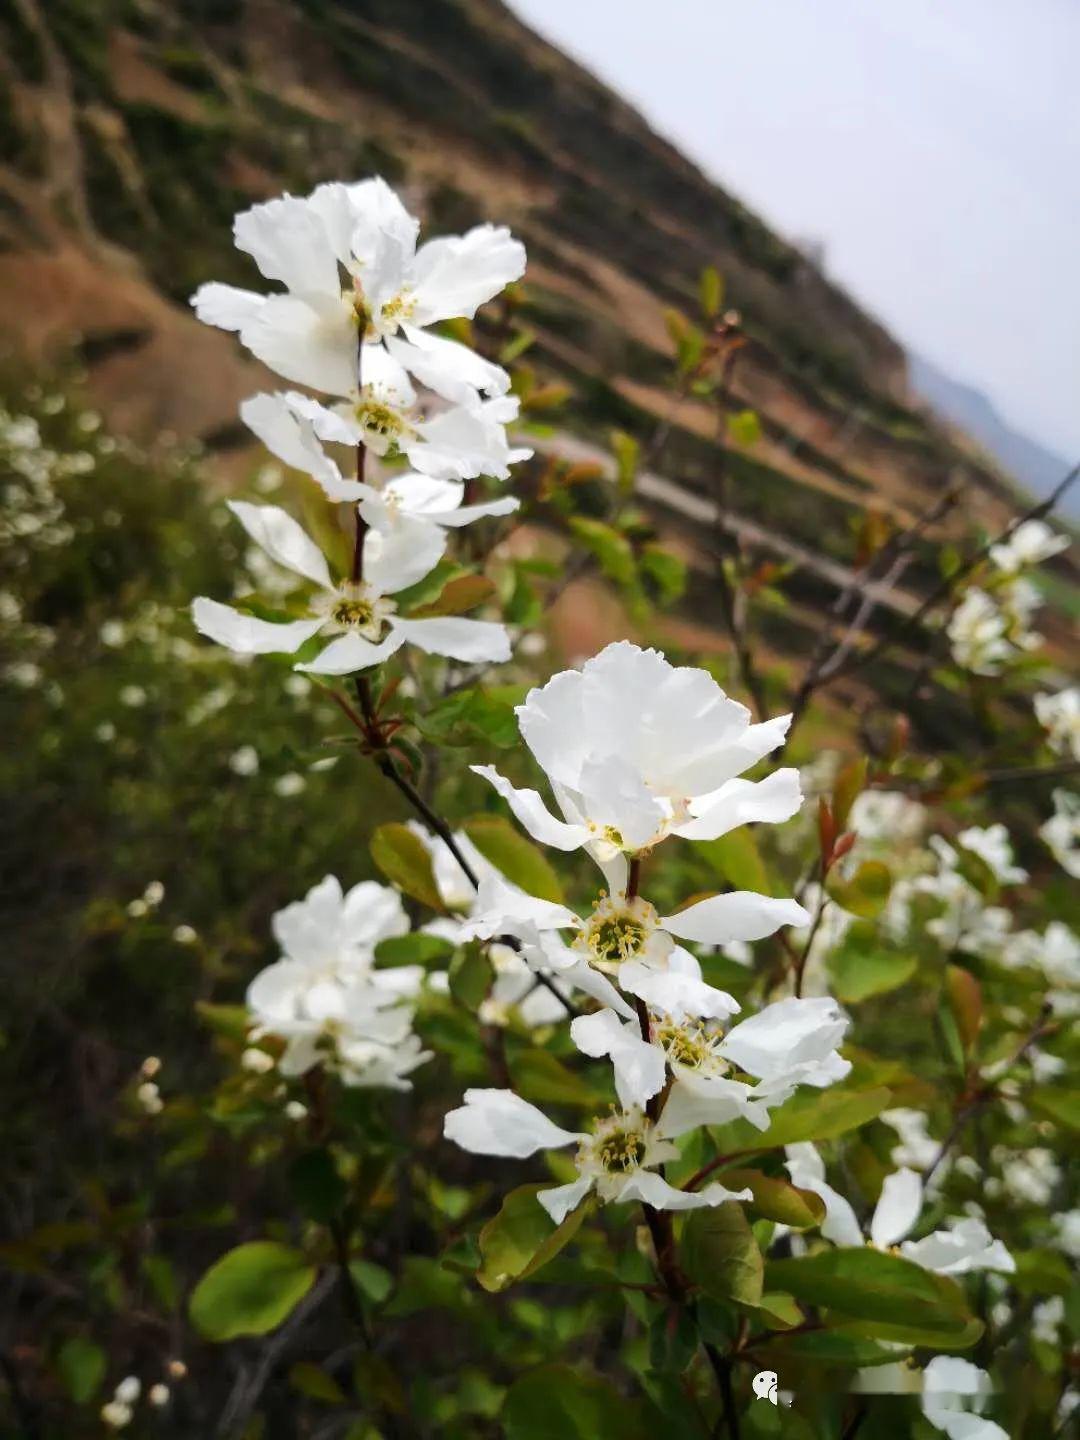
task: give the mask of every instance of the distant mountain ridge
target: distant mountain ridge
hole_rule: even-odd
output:
[[[1045,497],[1064,476],[1073,462],[1011,427],[984,393],[949,376],[920,355],[909,353],[909,376],[912,389],[946,420],[963,428],[1008,472],[1040,498]],[[1080,520],[1080,489],[1074,487],[1061,503],[1063,512]]]

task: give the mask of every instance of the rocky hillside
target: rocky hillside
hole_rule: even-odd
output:
[[[910,402],[903,352],[891,337],[800,254],[655,134],[629,105],[517,21],[499,0],[0,0],[3,31],[0,196],[0,327],[9,343],[39,355],[76,343],[110,421],[144,439],[164,431],[199,438],[221,453],[244,443],[234,408],[259,377],[227,337],[196,325],[183,302],[208,277],[244,282],[255,278],[229,241],[231,214],[254,200],[328,179],[379,172],[402,188],[435,228],[461,227],[482,216],[507,221],[527,240],[531,258],[524,318],[537,337],[530,358],[571,387],[565,424],[585,445],[614,424],[645,437],[672,409],[666,306],[692,306],[700,269],[715,264],[751,338],[736,369],[737,399],[761,413],[764,435],[752,449],[731,459],[736,503],[746,521],[799,557],[842,558],[850,548],[850,520],[870,500],[907,518],[930,506],[947,483],[969,482],[964,519],[1000,523],[1014,503],[1007,480]],[[664,473],[678,481],[681,506],[660,485],[651,496],[672,528],[694,532],[694,492],[705,487],[715,459],[715,416],[702,400],[677,403]]]

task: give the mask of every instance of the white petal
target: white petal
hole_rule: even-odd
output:
[[[900,1241],[915,1225],[923,1204],[923,1187],[919,1175],[910,1169],[902,1168],[886,1178],[870,1225],[870,1237],[873,1245],[881,1249],[886,1249]]]
[[[470,1089],[465,1092],[465,1105],[446,1114],[443,1135],[471,1153],[524,1159],[541,1149],[558,1148],[572,1144],[583,1138],[581,1134],[564,1130],[554,1124],[543,1113],[510,1090],[500,1089]]]
[[[270,451],[285,464],[313,477],[332,501],[356,500],[374,492],[366,485],[344,479],[337,465],[325,453],[310,421],[297,412],[289,403],[290,396],[264,393],[245,399],[240,408],[241,418]]]
[[[357,332],[343,306],[328,315],[295,296],[271,296],[242,329],[239,337],[255,356],[278,374],[293,382],[336,395],[347,396],[357,387]]]
[[[475,407],[455,406],[416,426],[417,438],[405,437],[402,444],[411,464],[422,473],[469,480],[483,474],[505,480],[516,457],[508,445],[504,423],[491,412],[504,403],[502,399],[482,403]]]
[[[589,1176],[580,1176],[577,1180],[561,1186],[538,1192],[536,1197],[556,1225],[560,1224],[584,1199],[591,1189],[593,1182]]]
[[[860,1246],[863,1242],[862,1231],[851,1204],[825,1181],[823,1163],[812,1144],[786,1146],[788,1158],[785,1164],[793,1185],[817,1193],[825,1203],[826,1214],[820,1228],[823,1237],[840,1246]],[[808,1152],[813,1158],[804,1158]]]
[[[445,552],[447,544],[445,532],[431,522],[391,513],[377,495],[361,502],[360,512],[370,527],[363,540],[363,573],[365,581],[380,594],[393,594],[417,582],[430,573]]]
[[[559,984],[568,984],[597,1000],[601,1005],[613,1010],[625,1019],[635,1018],[635,1013],[611,982],[584,959],[578,959],[574,964],[558,970]]]
[[[392,336],[386,339],[387,348],[397,361],[424,385],[455,404],[470,404],[481,391],[491,396],[504,395],[509,389],[509,376],[502,368],[488,361],[465,345],[406,325],[407,341]]]
[[[508,633],[503,624],[456,617],[443,617],[407,620],[394,617],[390,622],[393,629],[426,653],[440,655],[466,662],[486,662],[501,663],[510,659],[511,651]]]
[[[719,1052],[749,1074],[768,1079],[781,1078],[794,1067],[820,1061],[828,1057],[842,1039],[849,1021],[835,1001],[828,997],[802,999],[790,997],[766,1007],[731,1030],[720,1045]]]
[[[415,318],[418,324],[427,325],[439,320],[462,316],[471,318],[478,307],[524,273],[526,261],[524,246],[513,238],[507,228],[484,224],[474,228],[461,237],[444,237],[428,242],[418,250],[412,272],[414,293],[417,304]]]
[[[776,899],[747,891],[735,891],[727,894],[712,896],[660,921],[661,926],[671,934],[683,939],[722,945],[731,941],[755,941],[773,934],[784,925],[807,925],[811,918],[807,911],[793,899]]]
[[[192,604],[193,621],[200,633],[238,653],[247,654],[292,653],[322,628],[323,621],[319,618],[289,622],[269,622],[241,612],[206,597],[197,597]]]
[[[578,916],[565,906],[530,895],[496,872],[482,876],[471,916],[463,925],[462,938],[489,938],[503,931],[524,923],[541,931],[578,926]]]
[[[505,496],[495,500],[455,508],[457,509],[430,512],[429,517],[436,524],[457,528],[464,526],[482,518],[502,516],[515,512],[520,506],[520,500],[513,496]]]
[[[942,1274],[963,1274],[983,1270],[993,1270],[1005,1273],[1015,1273],[1015,1261],[1002,1243],[991,1236],[983,1221],[976,1217],[967,1217],[951,1223],[950,1228],[936,1231],[916,1242],[904,1241],[900,1252],[915,1264]]]
[[[674,828],[674,833],[689,839],[715,839],[744,824],[752,822],[780,823],[789,819],[799,811],[802,801],[799,770],[793,768],[779,769],[760,783],[735,778],[709,794],[694,798],[691,808],[696,818]]]
[[[328,408],[313,398],[294,392],[287,392],[285,398],[290,408],[297,416],[309,421],[316,436],[322,440],[352,447],[363,441],[363,430],[344,406],[334,409]]]
[[[230,331],[239,331],[256,317],[267,299],[263,295],[216,282],[201,285],[190,300],[199,321]]]
[[[666,1059],[663,1050],[643,1040],[635,1022],[623,1023],[613,1011],[605,1009],[591,1015],[577,1017],[570,1023],[571,1038],[582,1053],[595,1058],[608,1055],[613,1063],[617,1095],[623,1107],[642,1106],[663,1088],[666,1072]]]
[[[618,1195],[619,1204],[637,1199],[659,1210],[680,1211],[711,1207],[730,1201],[752,1200],[752,1192],[748,1189],[732,1192],[719,1183],[714,1183],[695,1191],[678,1190],[655,1172],[639,1169],[632,1174]]]
[[[577,798],[582,811],[594,824],[603,829],[612,828],[618,836],[620,848],[633,851],[643,848],[657,835],[667,814],[650,791],[635,768],[620,755],[610,754],[597,760],[587,759],[582,766],[577,787]]]
[[[744,1083],[719,1076],[705,1075],[682,1066],[675,1065],[676,1078],[657,1126],[657,1134],[663,1138],[674,1138],[702,1125],[723,1125],[741,1117],[763,1132],[768,1126],[768,1102],[756,1099],[754,1090]]]
[[[376,645],[352,631],[331,641],[312,662],[295,666],[297,670],[318,674],[335,675],[350,674],[383,662],[401,647],[404,637],[392,631]]]
[[[590,831],[584,825],[571,825],[556,819],[547,808],[537,791],[530,789],[516,789],[491,766],[472,765],[471,769],[489,782],[509,805],[514,815],[533,838],[542,843],[567,852],[580,847],[590,838]]]
[[[618,976],[620,986],[626,991],[644,1000],[649,1007],[678,1019],[687,1017],[726,1019],[740,1010],[739,1004],[731,995],[709,985],[699,978],[676,968],[663,969],[640,961],[627,961],[620,966]]]
[[[286,195],[237,214],[234,223],[234,237],[237,247],[251,255],[265,277],[281,281],[294,294],[328,295],[338,299],[341,290],[336,256],[325,223],[317,208],[304,199]]]
[[[328,590],[334,589],[326,560],[321,551],[297,522],[278,506],[258,506],[239,501],[229,501],[228,506],[248,534],[275,562]]]

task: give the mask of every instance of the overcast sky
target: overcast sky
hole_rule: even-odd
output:
[[[1071,458],[1080,451],[1080,0],[666,0],[509,0],[521,17],[638,105],[653,125],[787,236],[824,242],[827,271],[887,323],[898,337],[955,378],[983,389],[1010,423]]]

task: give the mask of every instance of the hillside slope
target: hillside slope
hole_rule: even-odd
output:
[[[702,400],[672,401],[664,307],[692,304],[701,267],[716,264],[749,335],[735,378],[736,399],[760,411],[764,434],[752,451],[731,458],[737,507],[750,520],[828,558],[847,554],[852,517],[871,501],[906,519],[927,509],[949,483],[969,482],[963,520],[997,525],[1014,509],[1013,491],[981,454],[910,403],[904,354],[893,338],[800,254],[652,132],[634,109],[515,19],[497,0],[50,0],[3,0],[3,165],[0,169],[0,284],[6,297],[0,328],[37,354],[75,340],[90,369],[92,387],[113,423],[145,439],[165,429],[224,451],[245,441],[234,407],[259,379],[229,339],[194,323],[184,300],[207,277],[244,282],[254,274],[230,245],[232,212],[279,190],[378,171],[400,186],[435,228],[457,228],[483,216],[506,221],[525,237],[531,252],[525,318],[538,337],[530,358],[571,386],[566,425],[587,443],[614,424],[646,437],[665,416],[673,421],[665,465],[685,491],[705,490],[715,459],[715,415]]]

